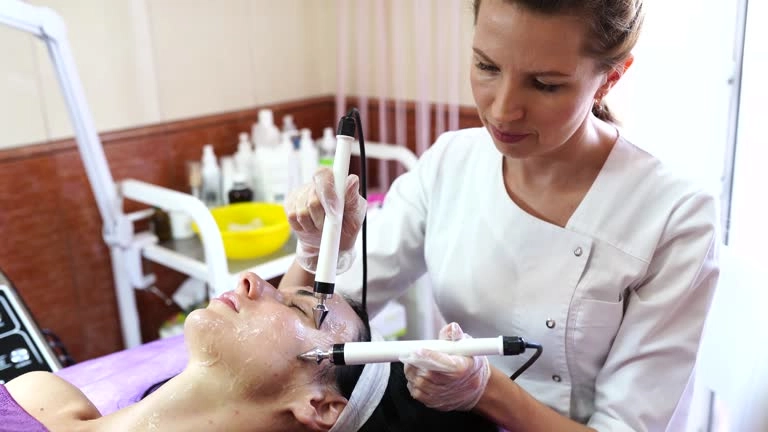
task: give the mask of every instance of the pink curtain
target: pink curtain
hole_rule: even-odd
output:
[[[347,97],[354,97],[367,133],[372,121],[368,115],[370,105],[377,108],[378,135],[366,137],[372,141],[409,147],[419,156],[431,145],[441,132],[458,129],[461,62],[464,58],[461,52],[461,23],[462,7],[467,6],[459,0],[339,0],[336,113],[340,117],[346,110]],[[378,183],[385,188],[392,182],[388,163],[378,162]],[[413,120],[414,129],[409,131],[408,126],[409,115]],[[394,102],[394,116],[387,112]],[[402,173],[402,167],[398,166],[395,175]],[[413,112],[408,112],[409,105],[413,107]]]

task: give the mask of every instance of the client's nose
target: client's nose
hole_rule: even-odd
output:
[[[258,298],[263,294],[265,287],[269,286],[269,283],[264,280],[253,272],[245,272],[240,278],[236,291],[239,294],[254,300]]]

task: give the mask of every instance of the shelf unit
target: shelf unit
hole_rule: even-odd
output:
[[[132,289],[146,289],[155,282],[155,276],[143,274],[141,262],[142,258],[167,267],[207,283],[209,288],[209,296],[216,296],[236,286],[238,276],[244,271],[252,271],[267,280],[284,274],[295,258],[296,240],[293,235],[279,251],[261,258],[248,260],[231,260],[226,258],[221,237],[211,214],[202,202],[193,196],[137,180],[127,179],[118,183],[121,197],[165,210],[187,213],[200,229],[200,236],[188,239],[158,242],[157,237],[148,232],[134,234],[130,246],[120,251],[122,256],[112,261],[118,297],[132,295]],[[409,170],[416,166],[417,158],[411,151],[404,147],[370,141],[366,146],[366,158],[397,161]],[[138,328],[138,317],[134,306],[131,310],[121,308],[121,321],[124,326],[129,325]],[[144,213],[124,216],[133,222],[148,215]],[[359,155],[359,148],[354,148],[353,155]]]

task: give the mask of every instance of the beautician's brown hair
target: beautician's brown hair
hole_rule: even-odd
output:
[[[502,0],[507,3],[519,5],[532,12],[550,15],[573,15],[581,17],[590,24],[591,36],[586,50],[587,54],[597,59],[606,70],[618,67],[628,58],[639,37],[644,18],[643,0]],[[601,97],[593,108],[593,114],[602,120],[613,123],[617,122]],[[474,23],[476,24],[482,0],[473,0]]]

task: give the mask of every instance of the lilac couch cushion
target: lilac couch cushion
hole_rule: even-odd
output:
[[[137,347],[79,363],[57,371],[56,374],[79,388],[90,399],[103,416],[138,401],[147,389],[156,383],[169,378],[181,372],[187,364],[188,356],[182,335],[172,337],[152,342]]]

